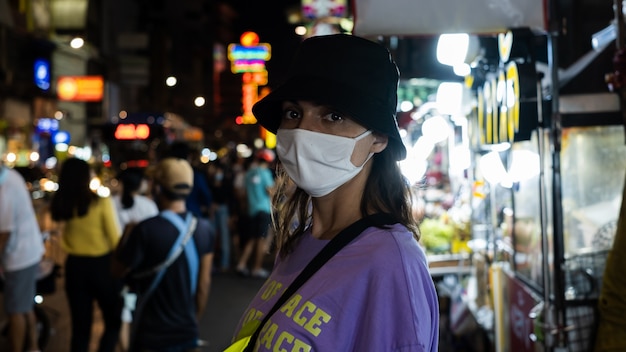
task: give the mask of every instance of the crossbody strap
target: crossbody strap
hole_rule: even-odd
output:
[[[181,254],[183,248],[192,236],[197,223],[197,219],[189,211],[184,222],[180,216],[170,210],[165,210],[159,214],[172,223],[179,231],[179,235],[171,248],[166,259],[158,265],[148,270],[134,275],[134,277],[139,277],[149,275],[156,272],[156,274],[147,290],[141,294],[140,299],[136,307],[133,317],[133,324],[131,330],[130,341],[131,351],[136,343],[136,338],[138,323],[148,300],[162,279],[168,266]]]
[[[168,255],[164,261],[146,270],[132,274],[132,277],[136,279],[153,275],[158,272],[167,267],[182,253],[184,247],[192,236],[196,225],[197,219],[190,214],[192,213],[187,213],[185,221],[175,213],[168,210],[164,210],[159,215],[171,222],[179,231],[179,236],[172,246]]]
[[[187,215],[186,221],[183,221],[182,218],[172,211],[161,211],[161,216],[167,219],[174,224],[179,231],[187,231],[186,237],[184,238],[182,243],[178,247],[178,253],[184,251],[187,261],[190,273],[190,290],[193,295],[196,291],[198,278],[199,264],[199,258],[194,241],[190,240],[195,230],[197,219],[191,215],[191,211]]]
[[[344,247],[368,228],[372,226],[381,226],[393,224],[397,222],[395,218],[389,214],[381,213],[366,216],[355,222],[344,229],[337,235],[313,258],[285,291],[266,315],[251,337],[244,351],[245,352],[253,351],[254,346],[263,326],[276,311],[317,271],[331,258]]]

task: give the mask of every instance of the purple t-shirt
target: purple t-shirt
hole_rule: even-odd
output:
[[[257,341],[258,351],[284,350],[289,351],[437,351],[438,343],[439,313],[437,296],[424,253],[407,229],[403,225],[397,224],[388,229],[369,228],[334,256],[297,291],[270,319],[264,326]],[[285,260],[277,259],[274,270],[245,312],[238,325],[233,341],[251,334],[282,293],[309,262],[329,241],[314,239],[308,231],[303,236],[295,249]]]

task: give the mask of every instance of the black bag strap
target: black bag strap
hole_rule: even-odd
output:
[[[298,289],[317,271],[331,258],[366,229],[372,226],[381,226],[394,224],[398,221],[390,214],[382,213],[377,213],[361,218],[341,231],[313,258],[280,297],[269,312],[265,316],[251,337],[243,352],[248,352],[252,351],[262,328],[269,319]]]

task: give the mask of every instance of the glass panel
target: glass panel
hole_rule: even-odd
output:
[[[516,273],[536,291],[543,292],[544,288],[542,266],[544,258],[542,253],[547,253],[548,258],[552,258],[552,248],[543,249],[542,236],[541,212],[544,212],[544,226],[550,248],[552,244],[552,201],[551,186],[552,182],[551,161],[551,155],[548,150],[548,134],[544,133],[543,144],[543,152],[540,151],[536,131],[531,134],[531,140],[514,143],[512,148],[508,170],[513,182],[513,210],[512,215],[507,221],[507,229],[513,238],[514,252],[513,262]],[[544,178],[540,178],[540,162],[544,163]],[[543,205],[540,191],[543,187],[545,198]]]
[[[565,256],[570,256],[589,249],[598,250],[611,248],[618,218],[626,167],[626,147],[624,143],[624,130],[622,126],[601,126],[603,127],[568,128],[563,130],[561,159],[562,167],[562,196]]]

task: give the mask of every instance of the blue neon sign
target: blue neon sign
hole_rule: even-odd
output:
[[[50,64],[48,60],[41,59],[37,59],[34,63],[34,82],[36,86],[43,90],[48,90],[50,87]]]

